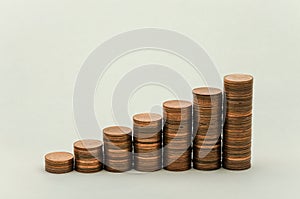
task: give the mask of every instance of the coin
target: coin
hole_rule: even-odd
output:
[[[86,140],[82,140],[76,141],[73,145],[75,149],[82,150],[91,150],[95,149],[96,150],[102,147],[103,143],[99,140],[87,139]]]
[[[104,142],[106,138],[106,140],[110,140],[112,142],[120,142],[127,141],[132,139],[132,130],[130,128],[122,126],[112,126],[103,129],[103,132]]]

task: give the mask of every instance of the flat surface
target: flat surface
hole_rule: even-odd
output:
[[[151,122],[159,122],[161,119],[162,121],[162,119],[161,115],[154,113],[140,113],[142,114],[137,114],[133,116],[133,120],[137,122],[142,122],[140,123],[146,122],[144,123]]]
[[[112,127],[108,127],[104,129],[103,130],[104,134],[111,136],[120,136],[118,135],[122,136],[121,135],[131,134],[132,132],[131,128],[122,126],[110,126]]]
[[[299,53],[300,49],[300,2],[296,0],[279,0],[271,1],[249,0],[240,1],[200,0],[185,1],[181,0],[124,1],[110,0],[106,1],[36,0],[1,0],[0,5],[0,121],[0,159],[0,198],[14,199],[95,198],[120,198],[124,199],[141,198],[145,199],[170,198],[174,199],[203,198],[242,199],[265,198],[279,199],[286,198],[299,198],[300,161],[299,132],[300,126],[299,107],[300,91],[299,87],[300,73]],[[254,75],[253,150],[253,166],[250,170],[237,172],[222,169],[209,172],[191,170],[178,173],[163,171],[148,173],[131,172],[123,174],[109,173],[105,171],[93,174],[84,174],[75,172],[59,175],[49,174],[44,171],[44,154],[53,151],[73,151],[72,146],[75,141],[84,137],[95,139],[103,137],[100,130],[98,137],[80,136],[76,131],[73,114],[72,101],[75,81],[81,65],[93,49],[109,38],[121,32],[143,27],[159,27],[178,31],[190,37],[204,47],[216,65],[221,77],[233,73],[245,73]],[[190,66],[180,59],[162,52],[146,51],[128,55],[114,64],[109,73],[99,84],[99,88],[107,86],[106,90],[97,91],[95,99],[98,120],[105,126],[114,125],[109,98],[106,92],[113,89],[113,83],[118,81],[130,67],[148,63],[162,63],[176,68],[185,79],[189,79],[193,88],[206,85],[196,76]],[[129,103],[129,115],[158,110],[162,101],[174,98],[174,95],[167,95],[162,87],[157,85],[153,87],[146,86],[138,90]],[[192,100],[191,95],[185,100]]]
[[[227,75],[224,77],[224,81],[231,82],[249,82],[253,80],[253,77],[251,75],[247,74],[231,74]]]
[[[60,164],[58,163],[61,163],[68,162],[72,160],[73,159],[73,155],[71,153],[67,152],[52,152],[45,155],[45,160],[51,162]]]
[[[196,88],[192,90],[193,94],[200,95],[216,95],[221,94],[222,90],[217,88],[203,87],[199,87],[201,88]]]
[[[182,109],[187,108],[192,106],[192,103],[190,101],[180,100],[170,100],[165,102],[164,101],[163,106],[170,109]]]
[[[76,141],[73,145],[74,145],[74,148],[81,149],[85,149],[83,150],[90,149],[95,149],[101,147],[103,144],[103,142],[99,140],[86,139],[84,140],[80,140]]]

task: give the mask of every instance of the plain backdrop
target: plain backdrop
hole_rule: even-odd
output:
[[[60,0],[0,0],[0,7],[0,158],[0,198],[7,198],[122,198],[246,198],[284,198],[299,197],[300,157],[299,107],[300,51],[300,0],[206,0],[154,0],[150,1],[138,0],[93,0],[82,1]],[[81,66],[91,52],[104,41],[119,33],[143,27],[156,27],[177,31],[191,38],[204,48],[216,65],[221,76],[231,73],[239,72],[252,74],[255,78],[253,129],[253,167],[246,171],[234,172],[222,169],[209,172],[192,170],[178,173],[162,171],[146,174],[133,172],[118,174],[103,172],[87,175],[74,172],[64,175],[54,175],[44,172],[43,156],[48,152],[58,150],[72,151],[72,143],[79,138],[73,116],[72,99],[75,81]],[[126,56],[113,65],[110,72],[116,74],[112,79],[106,77],[98,84],[99,89],[95,96],[96,116],[106,125],[112,125],[112,119],[106,102],[109,103],[109,89],[126,70],[143,63],[160,62],[172,65],[184,74],[193,86],[202,86],[202,80],[189,71],[189,66],[177,58],[164,53],[145,51]],[[158,104],[166,98],[173,97],[170,93],[160,87],[150,86],[136,92],[128,103],[129,114],[144,110],[152,110],[151,103]],[[153,96],[153,92],[160,96],[147,101],[147,96]],[[97,103],[102,97],[104,103]]]

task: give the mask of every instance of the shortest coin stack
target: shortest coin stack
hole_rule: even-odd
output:
[[[110,172],[124,172],[132,169],[132,131],[130,128],[121,126],[111,126],[113,127],[108,127],[104,129],[103,130],[104,149],[105,161],[105,170],[109,171]]]
[[[162,148],[161,150],[162,144],[162,118],[159,114],[151,113],[140,113],[142,114],[137,114],[133,116],[134,130],[134,165],[136,170],[141,171],[148,172],[160,170],[162,167]]]
[[[45,156],[45,169],[47,172],[54,173],[58,174],[65,173],[69,172],[73,170],[73,156],[71,153],[65,152],[53,152],[46,155]]]
[[[74,143],[75,165],[75,170],[79,172],[86,173],[93,173],[102,170],[103,166],[103,151],[102,146],[103,148],[103,144],[101,141],[97,140],[92,140],[88,139],[90,140],[80,140]]]

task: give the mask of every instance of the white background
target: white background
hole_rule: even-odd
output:
[[[49,1],[33,0],[22,1],[12,0],[0,0],[0,7],[0,141],[0,198],[63,198],[67,197],[80,198],[94,197],[101,198],[207,198],[268,198],[299,197],[298,191],[300,174],[299,117],[300,42],[300,0],[229,0],[225,1],[213,0],[206,1],[194,0],[187,1],[181,0],[123,1],[125,0],[89,1],[53,0]],[[43,156],[48,152],[58,150],[72,151],[72,143],[81,137],[77,134],[73,117],[72,98],[75,81],[82,64],[89,54],[100,44],[113,36],[122,32],[143,27],[155,27],[173,30],[186,35],[204,47],[216,65],[221,75],[238,72],[249,73],[255,77],[254,114],[253,123],[253,167],[248,171],[233,172],[222,169],[210,172],[191,170],[186,172],[176,173],[163,171],[145,174],[131,172],[124,174],[112,174],[104,171],[99,173],[86,175],[74,172],[64,175],[52,175],[43,171]],[[193,86],[203,86],[202,81],[189,72],[188,65],[173,57],[155,52],[143,52],[125,57],[113,66],[112,71],[117,76],[98,86],[106,85],[103,91],[108,91],[112,84],[124,73],[120,71],[120,65],[130,68],[134,64],[147,63],[152,60],[172,65],[184,74]],[[151,110],[151,103],[159,103],[170,96],[169,92],[149,87],[136,93],[129,103],[129,115],[144,109]],[[106,125],[112,125],[112,119],[108,113],[110,107],[96,101],[95,105],[97,116]],[[150,92],[158,92],[160,97],[155,100],[142,102],[142,96],[154,94]],[[96,99],[101,99],[102,93],[97,92]],[[99,111],[104,106],[103,112]]]

